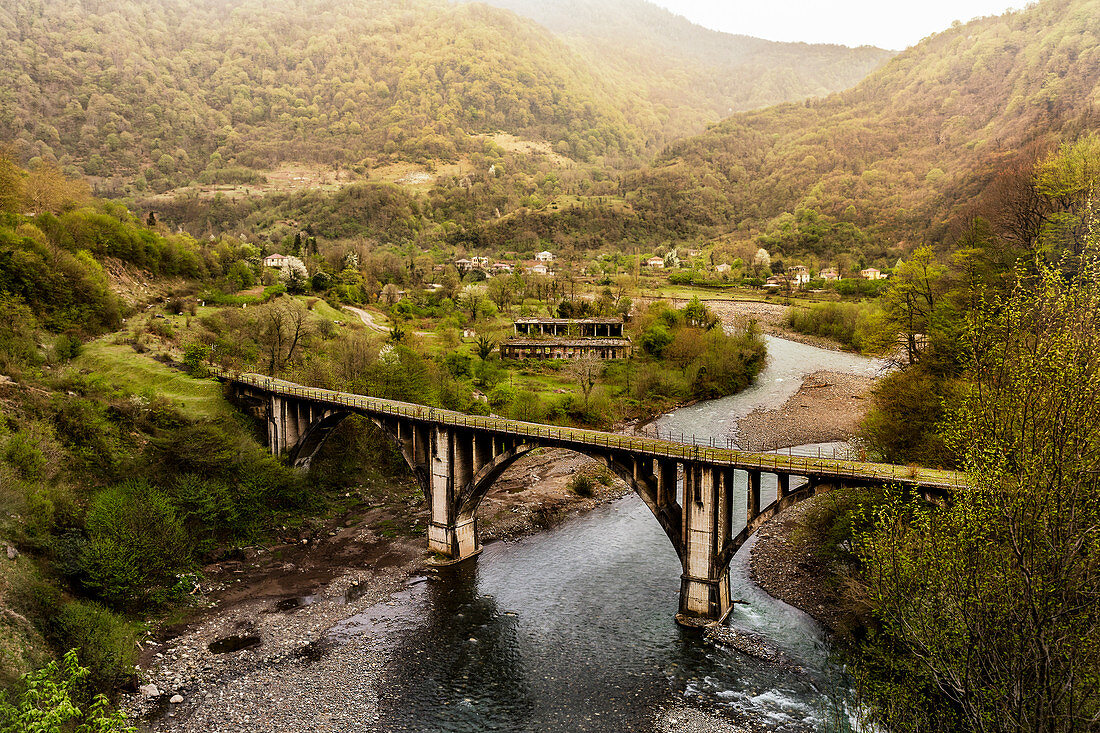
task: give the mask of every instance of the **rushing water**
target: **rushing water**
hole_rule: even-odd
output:
[[[409,587],[393,604],[379,606],[344,623],[335,633],[347,637],[370,633],[390,655],[379,692],[382,731],[649,731],[657,705],[679,698],[704,707],[727,706],[776,731],[819,730],[843,698],[843,678],[829,666],[821,629],[807,615],[768,596],[746,577],[751,540],[731,563],[731,589],[737,603],[729,621],[733,627],[762,636],[787,663],[766,662],[729,650],[675,624],[681,567],[672,546],[643,502],[633,494],[542,534],[514,542],[492,544],[473,562]],[[880,362],[769,337],[769,365],[752,388],[740,394],[674,411],[657,422],[661,430],[722,439],[734,434],[736,421],[756,407],[777,407],[796,391],[804,375],[821,369],[870,374],[881,368]]]

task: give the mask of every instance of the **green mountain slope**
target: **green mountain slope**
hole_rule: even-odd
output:
[[[663,121],[670,134],[683,135],[687,126],[718,119],[734,112],[817,96],[849,88],[887,61],[894,53],[874,47],[849,48],[837,45],[775,42],[709,30],[644,0],[490,0],[489,4],[514,11],[541,24],[572,43],[602,71],[612,75],[620,85],[637,86],[666,116]]]
[[[717,234],[730,232],[783,250],[827,254],[870,242],[884,257],[889,247],[906,246],[921,238],[940,239],[962,206],[989,183],[992,173],[1029,146],[1037,150],[1100,124],[1100,0],[1046,0],[1024,11],[973,21],[933,36],[904,52],[851,90],[819,100],[735,115],[701,135],[675,143],[654,165],[633,175],[627,187],[635,207],[651,220],[663,222],[670,232]]]
[[[326,165],[393,160],[450,160],[472,145],[469,134],[499,131],[548,140],[561,152],[576,158],[634,156],[645,146],[642,133],[610,102],[611,93],[574,52],[544,29],[504,11],[476,5],[455,6],[441,0],[303,0],[197,0],[193,2],[120,0],[15,0],[0,7],[0,140],[12,140],[20,160],[55,159],[94,176],[131,175],[163,189],[162,181],[187,181],[208,165],[264,168],[286,160]]]

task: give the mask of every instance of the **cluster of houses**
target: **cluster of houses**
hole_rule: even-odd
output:
[[[795,289],[808,284],[811,278],[809,269],[801,264],[788,268],[785,275],[773,275],[768,277],[763,287],[772,289],[784,287],[788,284]],[[859,272],[860,279],[875,280],[886,279],[886,275],[876,268],[865,268]],[[828,268],[818,272],[818,278],[827,282],[841,280],[840,275],[836,268]]]
[[[601,359],[626,359],[632,355],[632,341],[624,335],[622,318],[595,318],[573,319],[549,318],[523,318],[514,321],[514,335],[500,343],[501,358],[524,359],[576,359],[589,356]]]
[[[474,270],[483,272],[490,276],[495,275],[510,274],[516,271],[518,265],[508,262],[492,262],[489,257],[479,256],[475,256],[468,258],[461,258],[454,261],[455,268],[463,275]],[[525,273],[543,275],[553,275],[553,254],[548,251],[541,251],[535,255],[534,260],[519,263],[518,267]]]

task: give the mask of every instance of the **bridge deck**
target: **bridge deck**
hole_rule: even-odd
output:
[[[830,458],[750,452],[704,444],[684,443],[643,436],[621,434],[525,422],[496,417],[477,416],[415,404],[305,386],[263,375],[213,370],[219,379],[245,384],[273,393],[368,413],[397,416],[416,421],[477,429],[503,434],[533,438],[541,443],[578,448],[605,448],[630,452],[637,454],[697,461],[740,469],[822,478],[830,477],[865,482],[893,482],[930,489],[951,490],[965,485],[965,476],[959,472]]]

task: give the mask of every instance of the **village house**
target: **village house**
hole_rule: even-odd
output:
[[[820,278],[826,281],[835,281],[840,279],[838,271],[834,268],[829,268],[821,271],[819,274]]]
[[[303,261],[297,257],[274,254],[263,259],[263,266],[280,271],[280,279],[285,280],[290,277],[291,273],[295,273],[302,278],[308,278],[309,274],[307,269]]]
[[[715,267],[715,271],[719,273],[728,273],[732,271],[732,266],[727,263],[721,263]]]
[[[535,260],[539,262],[551,262],[555,259],[552,253],[548,251],[541,251],[535,255]]]
[[[866,268],[860,271],[860,277],[869,280],[877,280],[886,278],[881,272],[881,271],[875,268]]]
[[[654,256],[650,258],[645,261],[645,266],[652,269],[662,269],[665,267],[664,258]]]
[[[790,279],[793,286],[801,286],[806,284],[810,281],[810,276],[808,268],[802,265],[798,265],[788,268],[788,276]]]
[[[470,258],[471,266],[476,269],[481,269],[488,268],[490,264],[490,261],[488,257],[479,256],[475,256]]]
[[[455,259],[454,264],[456,268],[460,274],[464,274],[472,269],[472,265],[471,260],[465,258]]]
[[[506,274],[511,273],[515,270],[510,263],[498,262],[492,265],[491,269],[494,274]]]
[[[537,262],[532,264],[529,263],[525,268],[525,271],[530,274],[543,275],[552,275],[553,273],[552,269],[546,264],[542,262]]]

